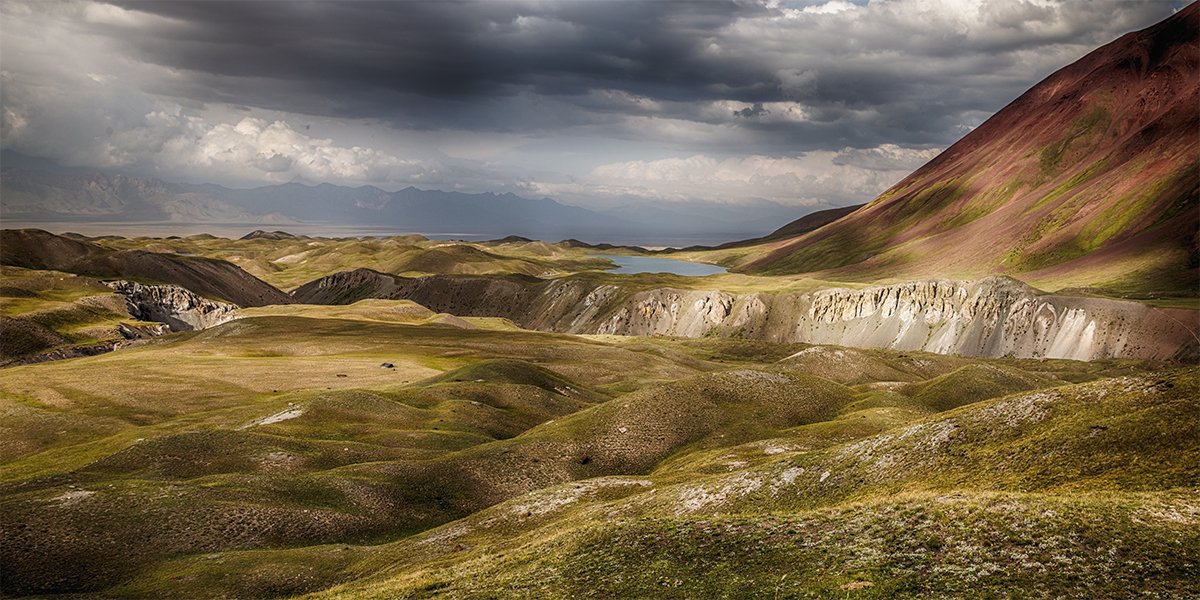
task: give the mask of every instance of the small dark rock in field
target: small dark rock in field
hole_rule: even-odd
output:
[[[582,465],[586,465],[590,463],[591,461],[591,457],[586,455],[579,459],[579,463]]]
[[[338,377],[341,378],[349,377],[347,376],[349,375],[345,374],[339,373],[335,375]]]
[[[385,362],[380,365],[381,368],[394,368],[394,364],[393,364],[389,362]]]

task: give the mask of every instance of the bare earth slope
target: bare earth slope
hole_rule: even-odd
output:
[[[24,268],[61,271],[104,278],[123,278],[175,284],[203,296],[229,301],[240,306],[258,306],[289,303],[290,299],[286,294],[233,265],[225,261],[199,257],[131,250],[114,251],[94,244],[51,234],[40,230],[0,230],[0,264]]]
[[[1196,42],[1200,21],[1200,4],[1193,4],[1160,24],[1122,37],[1048,77],[927,164],[863,208],[823,228],[789,240],[766,245],[742,259],[739,270],[772,274],[825,271],[827,278],[865,280],[881,277],[970,276],[1000,273],[1016,274],[1039,287],[1096,286],[1123,292],[1183,292],[1195,296],[1197,284],[1197,213],[1200,179],[1200,47]]]

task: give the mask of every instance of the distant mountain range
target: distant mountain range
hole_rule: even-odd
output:
[[[408,187],[392,193],[372,186],[353,187],[292,183],[247,189],[233,189],[211,184],[170,183],[158,179],[88,170],[47,168],[34,162],[35,167],[21,166],[0,169],[0,213],[6,219],[30,222],[158,222],[268,225],[311,224],[388,228],[404,232],[488,235],[516,235],[553,241],[573,237],[602,241],[616,239],[699,236],[732,239],[760,235],[774,229],[776,223],[805,214],[806,210],[760,200],[751,207],[707,203],[631,204],[602,212],[563,204],[548,198],[530,199],[511,194],[445,192]],[[12,160],[6,152],[4,164],[32,164],[27,160]]]
[[[772,274],[817,272],[834,279],[872,279],[881,277],[972,276],[995,273],[1019,274],[1022,279],[1064,286],[1101,286],[1114,290],[1171,290],[1197,294],[1200,234],[1200,4],[1194,3],[1157,25],[1123,36],[1049,76],[924,166],[862,208],[812,232],[759,246],[736,266],[741,270]]]

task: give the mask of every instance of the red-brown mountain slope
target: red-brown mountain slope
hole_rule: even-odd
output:
[[[930,276],[973,276],[1006,272],[1041,287],[1094,286],[1124,293],[1162,292],[1196,294],[1200,180],[1200,4],[1193,4],[1153,27],[1123,36],[1049,76],[927,164],[860,210],[806,235],[761,246],[736,265],[741,270],[774,274],[820,272],[829,277],[862,280]]]

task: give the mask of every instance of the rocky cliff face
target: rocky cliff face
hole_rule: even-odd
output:
[[[1085,360],[1113,357],[1169,358],[1181,351],[1195,352],[1196,313],[1182,310],[1179,315],[1133,302],[1038,294],[1032,289],[1010,278],[993,277],[971,282],[923,281],[858,290],[824,290],[811,296],[799,341],[991,357],[1007,356],[1061,358]],[[1190,319],[1190,329],[1183,319]]]
[[[596,328],[601,333],[701,336],[713,333],[784,341],[992,357],[1038,357],[1086,360],[1115,357],[1164,359],[1192,355],[1197,351],[1198,314],[1194,311],[1164,310],[1133,302],[1042,294],[1018,281],[1005,277],[991,277],[974,281],[919,281],[857,290],[829,289],[809,294],[755,294],[736,296],[722,293],[657,290],[636,295],[634,305],[620,309]]]
[[[129,313],[140,320],[164,323],[173,331],[188,331],[208,328],[225,322],[235,318],[236,305],[204,298],[182,287],[171,285],[148,285],[127,281],[115,281],[106,283],[120,294],[125,296]]]
[[[1200,328],[1200,316],[1196,311],[1159,309],[1134,302],[1044,294],[1008,277],[991,277],[973,281],[926,280],[862,289],[828,289],[809,294],[793,293],[736,294],[666,288],[636,291],[579,278],[548,280],[518,277],[437,276],[409,279],[361,270],[330,276],[297,289],[295,299],[303,303],[335,298],[350,303],[366,296],[413,300],[433,310],[464,316],[504,316],[527,328],[566,333],[698,337],[708,335],[733,336],[777,341],[907,350],[989,357],[1039,357],[1090,360],[1110,357],[1160,359],[1194,357],[1200,349],[1195,332]]]

